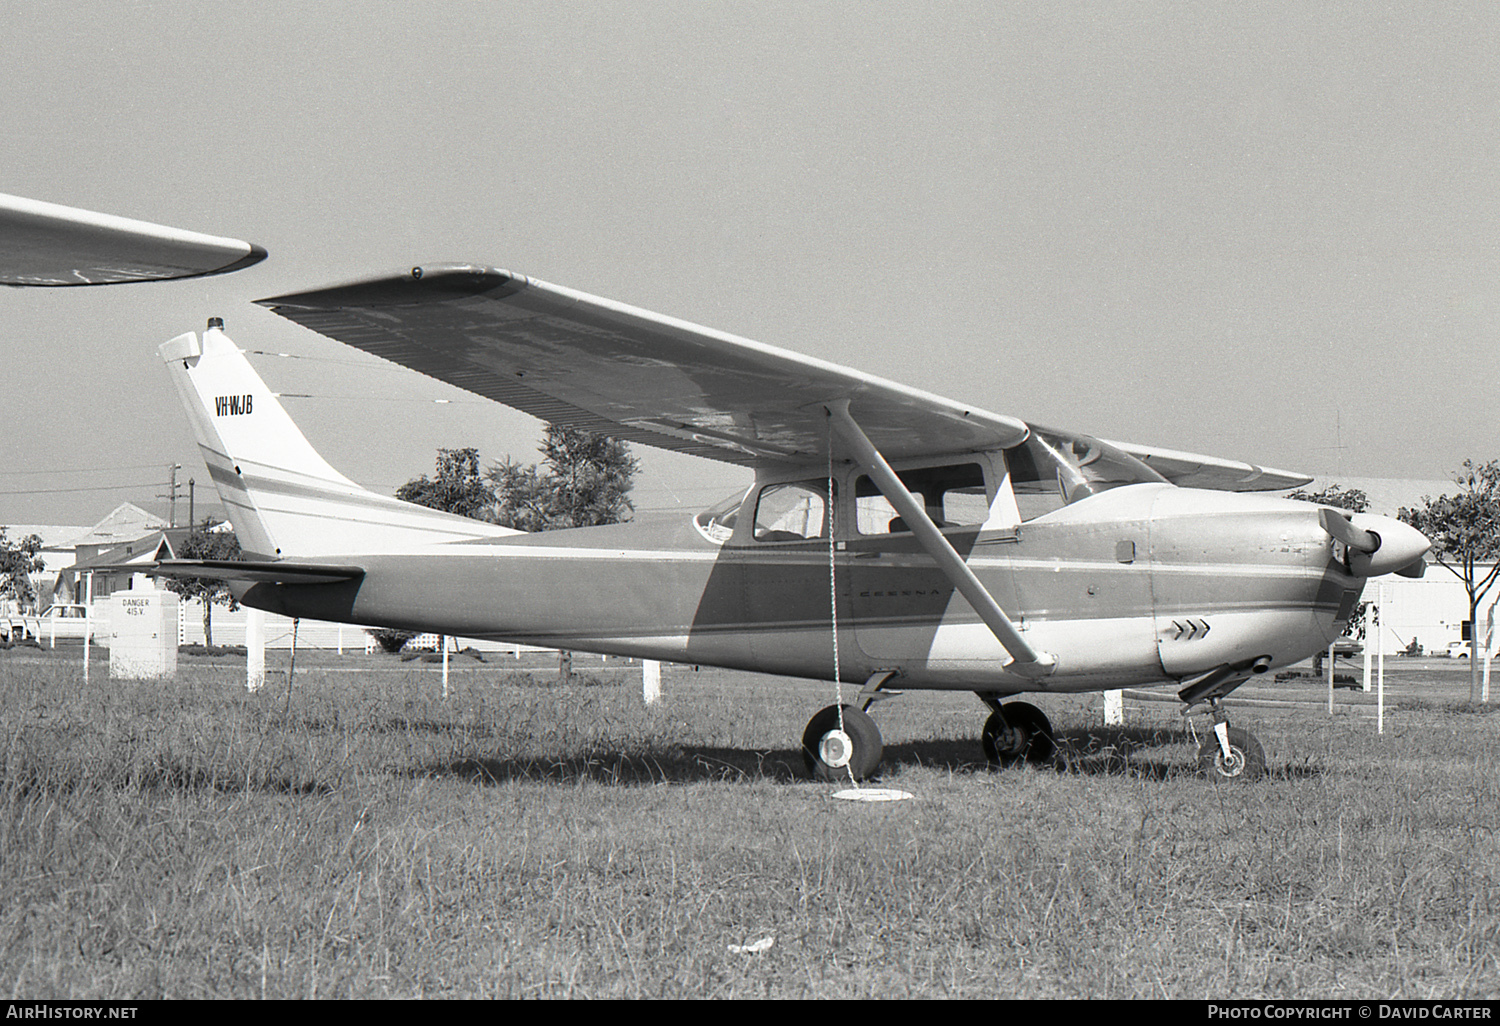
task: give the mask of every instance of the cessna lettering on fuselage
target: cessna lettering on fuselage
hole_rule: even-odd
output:
[[[244,562],[166,561],[157,573],[226,579],[243,605],[298,617],[864,684],[857,697],[814,714],[801,738],[805,763],[818,779],[859,779],[877,773],[884,749],[870,706],[898,689],[969,690],[991,709],[980,739],[991,764],[1050,761],[1056,748],[1044,713],[1011,697],[1170,683],[1188,709],[1207,706],[1214,728],[1198,755],[1205,772],[1227,779],[1252,779],[1265,771],[1264,749],[1248,731],[1230,727],[1220,700],[1248,679],[1323,651],[1346,627],[1368,578],[1389,573],[1421,575],[1428,539],[1394,519],[1253,493],[1290,490],[1310,482],[1306,475],[1041,427],[798,354],[493,268],[446,264],[260,302],[280,315],[322,334],[554,423],[746,467],[755,480],[722,503],[675,523],[616,525],[528,534],[380,496],[346,479],[314,450],[218,323],[160,347],[245,554]],[[251,392],[260,393],[253,430],[234,416],[251,413]]]
[[[215,397],[215,414],[219,417],[252,414],[252,394],[221,396]]]

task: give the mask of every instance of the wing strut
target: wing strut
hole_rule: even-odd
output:
[[[1050,675],[1056,667],[1055,656],[1033,649],[973,572],[899,480],[887,462],[849,413],[849,400],[841,400],[825,406],[839,435],[851,447],[857,460],[912,531],[925,552],[933,559],[952,584],[969,603],[1013,659],[1003,667],[1011,673],[1033,679]]]

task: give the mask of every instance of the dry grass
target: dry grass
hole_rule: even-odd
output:
[[[489,667],[458,672],[446,703],[432,668],[352,675],[301,668],[290,703],[284,687],[245,695],[236,666],[186,665],[173,683],[81,683],[75,664],[0,654],[0,994],[22,998],[543,996],[638,997],[1494,997],[1500,994],[1497,717],[1407,703],[1378,737],[1367,720],[1306,710],[1240,712],[1266,743],[1273,776],[1254,786],[1216,786],[1191,773],[1194,747],[1169,706],[1136,709],[1127,728],[1100,729],[1097,698],[1041,700],[1072,751],[1069,772],[985,770],[975,740],[985,710],[972,697],[911,694],[876,709],[889,744],[885,783],[917,793],[916,801],[879,805],[839,802],[801,777],[795,739],[830,687],[720,672],[671,671],[662,707],[644,709],[636,686],[593,682],[562,686]],[[775,945],[754,956],[728,950],[765,936]]]

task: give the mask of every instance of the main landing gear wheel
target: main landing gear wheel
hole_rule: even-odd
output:
[[[1198,750],[1198,761],[1200,770],[1211,779],[1230,781],[1253,781],[1264,775],[1266,768],[1266,760],[1263,748],[1254,735],[1240,728],[1227,727],[1228,755],[1223,751],[1218,736],[1212,732]]]
[[[1056,755],[1056,746],[1049,720],[1038,708],[1026,702],[1011,702],[995,710],[986,721],[982,734],[982,746],[987,760],[993,766],[1010,766],[1024,761],[1033,765],[1047,764]]]
[[[870,716],[854,706],[844,705],[842,709],[842,729],[840,729],[840,706],[829,706],[817,713],[808,723],[802,741],[803,758],[809,772],[816,780],[829,781],[865,780],[875,773],[883,757],[883,743],[878,727]]]

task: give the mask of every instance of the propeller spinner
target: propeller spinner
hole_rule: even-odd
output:
[[[1347,546],[1349,551],[1348,562],[1351,574],[1362,577],[1372,577],[1392,573],[1414,578],[1422,576],[1425,569],[1425,556],[1432,544],[1420,531],[1398,520],[1374,514],[1360,513],[1348,514],[1325,506],[1320,513],[1320,524],[1329,535]]]

